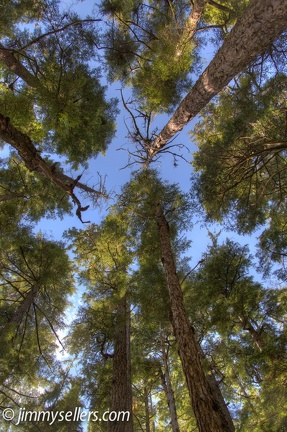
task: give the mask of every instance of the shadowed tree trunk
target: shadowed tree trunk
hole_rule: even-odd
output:
[[[197,341],[194,330],[190,323],[184,306],[183,295],[177,273],[171,246],[169,232],[169,226],[162,209],[161,205],[157,204],[156,214],[160,237],[162,260],[165,275],[169,292],[171,306],[173,330],[177,341],[179,354],[189,393],[199,432],[234,432],[234,427],[230,416],[228,410],[224,412],[220,403],[217,395],[212,387],[209,383],[204,371],[202,363],[202,351]],[[218,392],[220,391],[217,385]]]
[[[108,432],[133,432],[132,409],[132,393],[131,372],[130,349],[130,314],[129,305],[126,297],[123,297],[120,302],[117,309],[116,326],[114,343],[113,366],[113,373],[111,395],[110,412],[114,411],[118,413],[123,412],[130,412],[130,417],[128,420],[110,421],[108,425]]]
[[[161,343],[162,347],[163,370],[161,370],[161,376],[163,388],[166,396],[170,413],[172,432],[180,432],[177,415],[176,406],[175,400],[170,377],[168,361],[168,353],[166,349],[165,343],[165,339],[162,337]]]

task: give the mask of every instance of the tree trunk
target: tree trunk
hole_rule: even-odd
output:
[[[207,103],[231,81],[233,77],[245,68],[255,57],[266,49],[287,27],[287,0],[253,0],[236,23],[212,61],[180,104],[171,118],[154,141],[149,150],[149,161],[191,120],[205,107]]]
[[[144,387],[144,397],[145,415],[145,422],[146,432],[151,432],[150,423],[150,410],[149,397],[149,393],[147,387]]]
[[[176,406],[175,400],[170,377],[168,361],[168,356],[165,345],[165,341],[163,337],[162,340],[162,355],[164,371],[161,371],[161,375],[163,387],[166,396],[169,409],[170,413],[172,430],[174,432],[180,432],[177,415]]]
[[[173,330],[177,341],[179,353],[188,388],[189,393],[199,432],[234,432],[234,428],[230,421],[222,410],[217,397],[212,390],[205,375],[202,363],[202,354],[201,349],[196,339],[194,330],[189,321],[184,305],[183,296],[178,278],[170,241],[168,224],[160,204],[158,204],[156,211],[157,221],[159,229],[163,267],[169,292],[171,306]]]
[[[23,294],[23,299],[21,303],[13,314],[8,321],[8,323],[4,327],[2,331],[4,335],[6,330],[7,331],[11,331],[10,330],[11,323],[15,328],[15,332],[11,337],[11,341],[17,334],[17,332],[26,315],[29,313],[31,307],[34,302],[40,288],[39,284],[35,284],[29,291],[25,296]]]
[[[265,345],[265,344],[261,336],[258,331],[257,331],[249,320],[242,315],[239,315],[239,319],[241,324],[242,324],[243,329],[248,331],[250,334],[253,340],[253,341],[260,352],[264,349]]]
[[[195,33],[202,14],[205,6],[208,1],[209,0],[195,0],[192,9],[191,13],[188,18],[187,21],[187,29],[185,33],[184,31],[184,36],[185,42],[191,41],[194,36]]]
[[[117,311],[116,326],[114,344],[113,367],[113,373],[111,393],[110,411],[121,412],[129,412],[130,416],[129,420],[121,421],[110,421],[108,425],[108,432],[133,432],[132,409],[132,392],[131,373],[130,350],[130,316],[129,305],[125,296],[118,306]]]
[[[27,85],[33,88],[37,88],[43,94],[48,93],[48,92],[35,75],[34,75],[27,69],[22,64],[14,55],[11,49],[5,48],[0,42],[0,61],[5,64],[8,69],[23,80]]]
[[[53,168],[53,164],[49,165],[40,155],[38,151],[29,137],[17,129],[10,123],[10,118],[0,114],[0,139],[11,145],[18,153],[29,171],[34,171],[46,177],[50,181],[56,185],[62,190],[69,195],[74,203],[78,208],[76,213],[82,222],[81,213],[86,209],[81,207],[81,203],[73,191],[76,187],[86,192],[92,193],[99,197],[108,197],[103,192],[92,189],[78,181],[80,176],[76,180]]]

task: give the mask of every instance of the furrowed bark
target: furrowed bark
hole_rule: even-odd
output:
[[[188,18],[187,21],[187,36],[188,40],[192,39],[196,31],[197,27],[205,6],[207,2],[208,4],[208,0],[196,0],[193,5],[191,13]]]
[[[287,27],[287,0],[253,0],[236,23],[212,61],[180,104],[173,115],[155,139],[149,150],[149,162],[159,152],[163,149],[174,136],[205,107],[207,103],[229,83],[233,77],[246,67],[255,57],[266,49]]]
[[[125,296],[119,304],[117,311],[117,319],[114,345],[113,364],[113,372],[111,396],[110,412],[114,411],[118,413],[123,412],[129,412],[130,416],[128,420],[110,421],[108,425],[108,432],[133,432],[132,409],[132,395],[131,372],[130,345],[130,316],[129,305]]]
[[[179,353],[189,393],[199,432],[234,432],[234,428],[231,419],[226,417],[226,412],[224,413],[216,395],[209,383],[204,371],[202,363],[202,352],[196,338],[194,330],[190,323],[185,309],[181,287],[177,274],[169,234],[169,227],[160,204],[158,204],[156,211],[157,222],[159,228],[163,266],[169,292],[171,306],[173,330],[177,341]]]

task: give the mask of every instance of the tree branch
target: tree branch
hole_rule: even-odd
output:
[[[242,15],[238,20],[228,36],[210,64],[196,82],[194,86],[180,104],[173,115],[155,139],[149,151],[149,161],[169,142],[169,140],[173,137],[206,106],[208,102],[228,84],[232,79],[238,73],[259,54],[265,50],[286,28],[287,16],[287,8],[286,0],[253,0]]]
[[[80,202],[74,192],[75,187],[94,194],[100,197],[108,197],[103,192],[92,189],[79,182],[80,176],[74,179],[54,169],[54,164],[50,165],[43,159],[29,137],[17,129],[10,123],[10,118],[0,114],[0,139],[10,144],[18,153],[21,158],[24,162],[26,167],[31,171],[35,171],[44,176],[70,196],[77,208],[76,214],[82,222],[81,216],[81,212],[87,210],[88,207],[82,207]]]

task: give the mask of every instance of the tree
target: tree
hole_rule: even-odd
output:
[[[142,219],[137,218],[135,231],[144,239],[146,235],[150,236],[153,231],[156,246],[159,253],[158,259],[162,261],[166,282],[169,294],[173,330],[177,343],[183,370],[185,376],[193,410],[200,431],[213,431],[234,430],[231,418],[223,400],[218,399],[218,395],[208,381],[202,363],[202,353],[196,337],[194,328],[192,327],[185,309],[184,301],[171,244],[172,239],[176,238],[176,232],[184,222],[184,213],[188,209],[183,197],[174,185],[167,187],[162,184],[155,172],[145,170],[126,186],[121,197],[122,206],[127,207],[127,211],[136,212]],[[169,214],[169,223],[165,216]]]
[[[250,273],[253,263],[247,247],[243,247],[228,239],[221,245],[216,239],[204,255],[196,271],[191,275],[189,280],[190,288],[187,292],[186,297],[187,307],[201,336],[203,348],[217,378],[221,379],[225,397],[229,402],[237,400],[240,408],[235,407],[235,421],[237,430],[245,430],[251,426],[260,431],[264,424],[270,425],[270,418],[273,417],[271,430],[279,430],[286,421],[286,416],[279,407],[286,405],[286,393],[282,392],[280,383],[286,367],[286,356],[283,348],[286,338],[283,322],[285,318],[286,299],[286,288],[280,290],[263,286],[254,280]],[[276,402],[272,404],[275,397]]]
[[[262,267],[267,271],[270,267],[270,259],[281,263],[284,258],[284,241],[285,197],[286,121],[285,104],[286,70],[282,54],[286,45],[286,37],[284,33],[274,45],[272,51],[259,58],[244,71],[229,88],[204,110],[201,122],[196,127],[192,135],[199,146],[199,150],[195,155],[193,164],[197,172],[193,187],[197,198],[205,208],[208,219],[224,220],[226,224],[242,233],[251,232],[255,229],[265,225],[259,242]],[[284,278],[284,271],[276,273]]]
[[[1,291],[0,319],[1,331],[1,374],[0,381],[1,407],[18,407],[22,400],[28,403],[41,399],[40,384],[47,386],[52,385],[48,378],[55,365],[54,353],[60,343],[59,332],[64,326],[64,312],[68,305],[68,297],[74,290],[70,264],[62,244],[46,239],[42,234],[34,235],[27,227],[23,227],[2,237],[0,247],[0,269]]]
[[[147,3],[115,1],[105,1],[101,2],[101,9],[104,15],[108,17],[110,24],[108,31],[103,34],[102,41],[109,70],[110,80],[120,80],[126,85],[131,86],[134,96],[137,100],[139,106],[147,111],[166,111],[177,104],[182,93],[190,84],[189,74],[195,57],[193,52],[195,45],[193,38],[205,5],[205,0],[197,0],[191,8],[181,1],[174,3],[164,1]]]
[[[85,356],[89,361],[89,366],[98,360],[89,357],[101,354],[105,361],[112,358],[111,380],[109,384],[110,392],[109,411],[132,413],[131,361],[130,354],[130,325],[129,284],[128,269],[132,262],[133,256],[130,249],[132,243],[126,231],[126,225],[119,215],[110,214],[103,222],[101,226],[89,226],[87,230],[81,232],[71,231],[70,236],[74,237],[74,245],[80,269],[83,265],[85,269],[80,273],[86,282],[89,292],[86,296],[86,305],[82,308],[80,318],[75,322],[73,339],[77,341],[77,352],[83,351]],[[133,422],[131,417],[120,421],[109,421],[108,432],[133,431]],[[101,320],[94,325],[98,312],[101,312]],[[84,338],[83,344],[79,347],[78,343],[79,337]]]
[[[99,406],[102,414],[106,409],[135,411],[136,426],[131,422],[89,423],[89,430],[149,430],[158,426],[160,432],[172,418],[172,430],[195,429],[194,416],[200,432],[235,430],[223,397],[230,402],[237,428],[285,428],[286,418],[283,412],[273,409],[271,402],[273,396],[283,411],[286,409],[286,399],[280,387],[285,382],[285,291],[265,290],[247,276],[237,277],[249,264],[241,248],[229,244],[208,252],[195,277],[182,255],[190,245],[180,238],[190,217],[189,203],[176,186],[164,184],[156,173],[148,169],[160,154],[171,153],[172,138],[222,90],[225,92],[218,99],[224,102],[218,111],[222,121],[216,122],[216,109],[213,110],[210,131],[214,128],[228,133],[224,137],[226,148],[235,150],[235,159],[250,172],[252,158],[264,181],[252,183],[251,198],[256,191],[269,193],[275,189],[275,198],[260,197],[263,207],[244,219],[256,223],[274,215],[276,205],[281,208],[278,219],[275,218],[260,240],[265,247],[262,262],[278,252],[284,256],[285,53],[286,0],[233,1],[196,0],[191,2],[102,1],[100,15],[82,20],[71,12],[60,12],[58,1],[2,3],[7,14],[1,22],[0,62],[0,136],[3,146],[7,143],[13,148],[0,173],[1,230],[3,228],[0,253],[3,296],[1,295],[2,355],[1,408],[27,401],[29,407],[64,410],[86,401],[90,407]],[[104,196],[104,190],[97,191],[83,182],[81,173],[67,175],[58,164],[64,158],[75,169],[106,149],[114,132],[115,101],[106,102],[99,70],[90,65],[96,54],[99,66],[103,66],[102,47],[111,79],[119,79],[125,85],[132,85],[136,114],[132,115],[134,130],[130,132],[137,149],[131,154],[145,169],[135,174],[117,198],[116,205],[97,226],[94,222],[83,231],[72,230],[76,256],[72,267],[78,267],[81,282],[84,282],[83,302],[68,339],[73,363],[79,367],[72,378],[54,358],[60,342],[58,333],[63,325],[63,313],[68,304],[67,296],[72,292],[71,268],[64,246],[33,232],[39,219],[70,210],[70,197],[82,222],[82,213],[89,206],[82,205],[75,191],[87,191],[91,196]],[[179,103],[182,92],[190,88],[189,76],[202,66],[199,48],[205,37],[223,46],[181,103]],[[155,112],[168,111],[180,104],[162,132],[149,131]],[[191,402],[187,408],[178,396],[187,387]],[[222,126],[227,117],[223,113],[234,111],[235,122],[228,120],[229,131]],[[255,145],[247,146],[243,136],[237,133],[241,127]],[[189,421],[181,423],[176,413],[184,412]],[[146,124],[142,134],[136,120],[139,118]],[[228,164],[234,161],[234,152],[226,153]],[[176,339],[170,342],[170,322]],[[176,345],[180,356],[182,371],[180,371]],[[168,353],[164,341],[172,344]],[[132,403],[132,384],[134,384],[134,404]],[[183,385],[182,372],[186,377],[186,387]],[[269,419],[277,416],[273,427]],[[128,102],[123,105],[131,115]],[[224,287],[220,270],[224,269]],[[31,395],[37,384],[41,388]],[[188,413],[191,404],[194,417]],[[279,355],[282,365],[274,356]]]
[[[80,175],[75,179],[65,175],[61,169],[56,168],[57,161],[48,162],[40,155],[42,151],[66,156],[73,168],[78,168],[80,164],[86,163],[88,158],[105,150],[113,135],[113,123],[116,101],[106,102],[104,95],[105,88],[99,83],[99,70],[90,70],[87,63],[95,53],[93,49],[95,33],[92,23],[99,20],[89,19],[82,21],[73,13],[59,13],[57,1],[52,1],[47,3],[43,9],[41,19],[33,31],[16,26],[12,34],[4,35],[4,40],[0,47],[1,77],[0,127],[1,131],[0,136],[1,141],[8,143],[16,150],[30,171],[37,171],[70,195],[77,208],[79,219],[84,209],[74,191],[75,186],[97,195],[92,188],[79,183]],[[100,190],[100,195],[104,195]]]
[[[286,28],[286,4],[284,0],[274,1],[261,1],[253,0],[240,18],[236,23],[231,31],[229,36],[224,42],[212,61],[180,104],[168,122],[155,139],[150,148],[150,160],[155,155],[191,120],[204,108],[206,104],[230,82],[232,78],[242,70],[259,53],[264,51]]]

